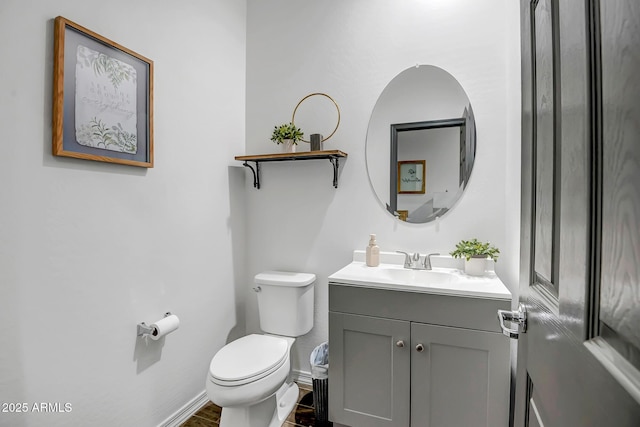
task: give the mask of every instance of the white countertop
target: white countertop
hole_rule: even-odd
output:
[[[405,269],[403,265],[404,255],[392,253],[381,253],[381,264],[377,267],[368,267],[364,261],[363,251],[354,251],[354,261],[338,271],[329,276],[329,282],[362,287],[436,294],[511,300],[512,296],[510,292],[493,271],[487,270],[484,276],[468,276],[460,269],[451,267],[461,265],[460,261],[448,256],[438,256],[432,258],[432,265],[443,265],[447,267],[435,267],[431,270],[417,270]]]

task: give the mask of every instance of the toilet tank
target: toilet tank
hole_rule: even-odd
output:
[[[268,271],[257,274],[255,278],[259,312],[260,326],[264,332],[282,336],[297,337],[305,334],[310,331],[313,326],[314,310],[314,283],[316,278],[315,274],[275,271]]]

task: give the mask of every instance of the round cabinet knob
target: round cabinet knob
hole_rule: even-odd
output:
[[[405,344],[403,340],[400,340],[396,342],[396,346],[402,348],[403,348]]]
[[[424,345],[422,344],[417,344],[416,346],[416,350],[419,352],[423,352],[424,350]]]

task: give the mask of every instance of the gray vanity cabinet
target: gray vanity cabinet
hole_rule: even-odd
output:
[[[500,333],[496,315],[497,309],[510,309],[510,301],[377,289],[329,283],[329,419],[339,424],[357,427],[508,427],[510,370],[509,339]]]

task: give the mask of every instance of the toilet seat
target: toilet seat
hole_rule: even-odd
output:
[[[224,346],[213,358],[210,365],[209,372],[211,381],[222,386],[237,386],[256,381],[274,372],[284,364],[289,354],[289,346],[286,339],[267,335],[252,334],[238,339]]]

